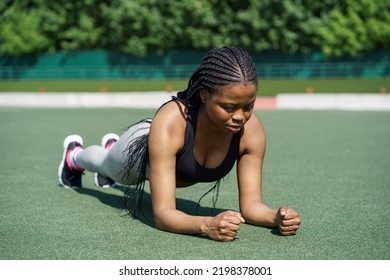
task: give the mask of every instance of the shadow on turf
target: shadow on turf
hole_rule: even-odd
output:
[[[119,209],[124,209],[124,194],[127,188],[121,185],[113,187],[118,190],[123,194],[119,195],[105,192],[104,189],[97,188],[93,189],[89,188],[84,188],[76,189],[77,192],[84,195],[88,195],[96,198],[102,203],[111,207]],[[177,209],[182,211],[190,215],[216,215],[229,209],[225,209],[206,207],[202,207],[196,202],[189,200],[178,198],[177,197],[176,202]],[[143,191],[143,196],[141,212],[139,216],[138,220],[147,225],[154,228],[155,227],[151,205],[151,197],[149,192]]]

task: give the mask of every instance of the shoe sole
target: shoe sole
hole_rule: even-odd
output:
[[[63,146],[63,154],[62,159],[59,166],[58,170],[58,174],[59,182],[60,186],[61,186],[66,189],[77,189],[80,187],[67,186],[69,185],[64,184],[63,180],[62,179],[62,170],[64,166],[65,162],[67,149],[70,143],[73,142],[77,142],[83,145],[83,140],[81,136],[77,135],[69,135],[64,139]]]
[[[103,148],[105,147],[108,140],[113,139],[118,140],[119,138],[119,136],[117,134],[113,133],[109,133],[103,136],[101,141],[101,145]],[[98,178],[97,180],[98,175],[99,174],[95,173],[94,180],[95,185],[99,187],[106,188],[114,187],[117,184],[115,183],[112,185],[106,185],[100,186],[98,183]]]

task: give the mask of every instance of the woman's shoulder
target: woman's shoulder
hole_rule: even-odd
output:
[[[173,101],[168,102],[161,107],[157,112],[153,119],[152,124],[152,132],[156,132],[161,135],[165,135],[167,134],[172,138],[183,138],[186,126],[187,109],[186,105],[176,100],[171,100]]]
[[[261,148],[261,149],[265,148],[265,144],[266,140],[265,133],[263,125],[261,121],[257,116],[253,114],[246,124],[245,123],[243,134],[242,133],[240,148],[243,150],[251,149],[256,147],[257,148]]]
[[[166,103],[161,107],[159,109],[154,117],[153,121],[160,122],[170,125],[172,123],[177,125],[180,123],[184,123],[186,122],[187,112],[188,109],[186,105],[177,100],[173,100]]]
[[[186,106],[180,102],[172,100],[161,107],[156,114],[153,119],[151,126],[149,137],[150,151],[154,154],[160,154],[172,156],[176,155],[181,150],[184,145],[185,140],[186,118]]]
[[[249,135],[247,136],[255,135],[260,136],[264,134],[264,128],[262,123],[260,119],[254,114],[253,114],[249,120],[246,123],[244,127],[245,128],[245,132]]]

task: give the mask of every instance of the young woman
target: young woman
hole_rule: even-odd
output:
[[[190,78],[187,89],[179,93],[159,109],[153,119],[147,119],[131,126],[120,138],[114,134],[109,134],[103,137],[101,146],[93,146],[83,149],[83,139],[77,135],[68,136],[63,143],[64,150],[58,173],[60,184],[66,188],[81,188],[81,179],[84,169],[96,173],[95,182],[98,186],[111,186],[117,182],[124,185],[138,185],[138,191],[133,203],[139,206],[145,180],[149,180],[153,212],[155,224],[158,229],[185,234],[204,234],[213,240],[224,241],[232,241],[238,232],[241,223],[245,223],[272,228],[277,227],[281,235],[294,235],[299,228],[301,221],[297,212],[290,208],[283,206],[276,210],[270,208],[262,202],[262,167],[266,144],[264,129],[259,119],[252,114],[258,90],[256,68],[250,55],[240,48],[227,46],[209,52]],[[186,214],[176,208],[176,188],[189,186],[199,182],[217,182],[217,188],[221,179],[230,172],[236,163],[239,193],[239,211],[226,211],[214,216],[197,216]]]

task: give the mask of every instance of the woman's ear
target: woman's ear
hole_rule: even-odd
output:
[[[202,103],[206,103],[208,95],[208,92],[206,90],[202,89],[199,94],[200,98],[202,102]]]

